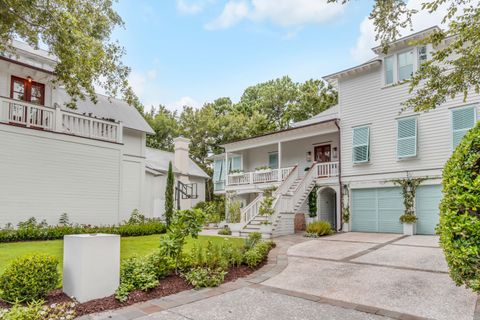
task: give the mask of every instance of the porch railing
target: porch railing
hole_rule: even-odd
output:
[[[54,108],[32,104],[27,102],[1,97],[0,98],[0,122],[8,123],[26,127],[64,133],[77,136],[85,137],[112,142],[122,143],[123,135],[123,130],[122,123],[104,120],[86,116],[63,110],[59,107]]]
[[[228,175],[227,180],[227,186],[239,185],[258,184],[275,182],[279,181],[280,182],[285,180],[294,168],[295,167],[284,168],[267,170],[259,170],[254,172],[238,173],[233,173]]]

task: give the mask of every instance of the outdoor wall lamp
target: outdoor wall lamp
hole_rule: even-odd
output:
[[[311,161],[312,157],[312,152],[310,151],[309,150],[306,154],[306,160],[307,162],[311,162],[312,160]]]
[[[32,77],[30,76],[28,76],[27,79],[30,84],[32,81]]]
[[[336,160],[337,156],[337,149],[338,151],[337,147],[334,147],[332,153],[333,158],[335,158]]]

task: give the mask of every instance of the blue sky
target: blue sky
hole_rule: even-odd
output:
[[[322,76],[355,65],[371,57],[369,49],[373,44],[373,28],[367,18],[372,6],[372,0],[353,1],[346,6],[327,4],[325,0],[121,0],[115,6],[125,23],[125,29],[116,29],[113,38],[118,39],[128,52],[123,61],[132,68],[131,83],[145,106],[162,104],[171,109],[180,109],[185,103],[197,107],[218,97],[228,96],[237,101],[246,87],[288,74],[295,81],[301,81]]]

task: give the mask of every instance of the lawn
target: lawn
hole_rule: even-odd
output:
[[[0,243],[0,275],[12,260],[19,257],[35,253],[48,254],[57,257],[60,261],[60,269],[62,268],[63,248],[63,240],[53,240],[49,241],[37,241],[29,242],[7,243]],[[129,258],[136,255],[141,256],[147,255],[159,247],[159,244],[161,235],[149,235],[151,236],[129,237],[121,237],[121,259]],[[184,249],[189,251],[195,242],[205,243],[209,241],[216,242],[230,241],[239,246],[243,245],[244,240],[240,238],[225,238],[214,236],[199,236],[199,239],[189,239]]]

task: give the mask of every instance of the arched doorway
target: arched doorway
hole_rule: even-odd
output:
[[[318,218],[319,220],[328,221],[331,225],[333,229],[337,229],[336,223],[337,209],[337,194],[335,190],[329,187],[325,187],[318,190],[319,194],[318,192],[317,202]]]

